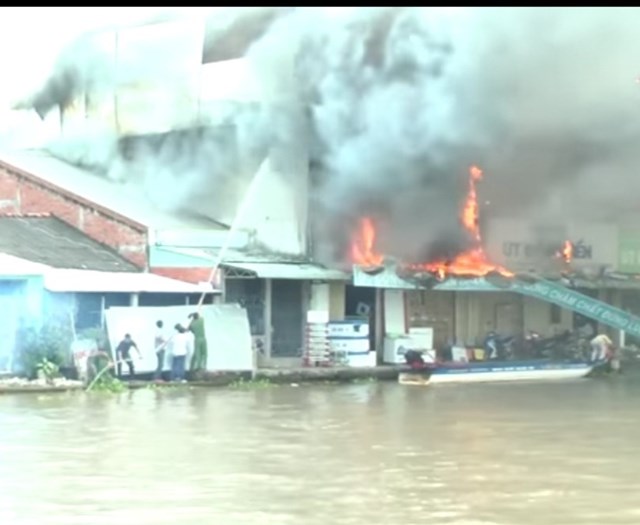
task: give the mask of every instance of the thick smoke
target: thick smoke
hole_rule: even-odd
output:
[[[314,54],[308,52],[304,78],[311,78],[314,100],[313,115],[320,146],[319,161],[326,170],[321,202],[334,205],[332,212],[343,218],[346,210],[361,213],[369,198],[371,213],[382,212],[385,217],[382,243],[388,251],[406,257],[435,257],[434,250],[459,247],[457,216],[466,186],[460,183],[470,163],[478,163],[486,173],[480,189],[485,215],[497,214],[543,222],[609,218],[637,208],[640,179],[634,175],[640,158],[633,144],[640,122],[635,113],[640,87],[634,82],[640,57],[640,11],[636,9],[481,9],[453,11],[368,10],[317,37]]]
[[[466,117],[468,110],[465,93],[470,88],[465,79],[470,66],[454,45],[455,30],[444,12],[432,10],[369,9],[356,12],[346,20],[334,21],[302,42],[298,63],[300,80],[306,83],[307,93],[312,103],[312,119],[316,136],[315,160],[321,173],[317,199],[324,212],[322,223],[336,225],[331,238],[348,240],[359,216],[368,215],[376,219],[380,250],[404,259],[424,260],[452,255],[464,249],[468,240],[459,223],[459,212],[474,147],[480,142]]]
[[[48,145],[48,151],[61,158],[117,181],[141,185],[159,208],[177,212],[194,212],[229,221],[233,217],[238,198],[270,149],[282,141],[283,134],[292,136],[292,109],[287,98],[285,104],[272,104],[268,106],[253,102],[223,101],[185,118],[177,117],[182,123],[163,133],[155,132],[133,135],[117,131],[103,121],[89,119],[65,123],[64,135]],[[217,12],[205,22],[206,30],[201,56],[192,56],[185,48],[174,49],[175,41],[164,45],[156,37],[147,45],[136,44],[135,53],[113,53],[114,45],[128,27],[91,33],[64,49],[48,81],[42,88],[19,106],[33,108],[43,119],[56,108],[71,109],[81,103],[88,108],[107,107],[115,101],[119,87],[140,84],[158,87],[170,97],[170,106],[187,84],[182,77],[180,60],[195,58],[199,63],[243,57],[253,41],[261,37],[274,20],[292,10],[288,8],[226,8]],[[153,109],[150,114],[130,105],[126,109],[136,122],[151,121],[167,107]],[[160,117],[159,128],[166,127],[167,118]],[[169,21],[181,21],[175,17]]]
[[[634,144],[640,125],[636,112],[640,89],[634,80],[640,71],[640,10],[633,8],[418,8],[361,8],[333,16],[320,9],[254,10],[228,10],[208,28],[204,61],[246,55],[270,100],[270,106],[226,108],[233,146],[217,131],[188,132],[140,143],[135,172],[166,207],[192,206],[193,200],[222,178],[241,172],[251,173],[265,152],[308,147],[314,183],[313,198],[321,248],[332,247],[342,253],[358,217],[366,213],[379,219],[382,249],[401,258],[432,258],[462,249],[468,240],[459,226],[459,211],[466,194],[469,165],[478,164],[486,173],[479,189],[485,215],[504,215],[536,221],[616,218],[637,207],[640,179],[634,175],[639,158]],[[84,84],[107,85],[104,67],[95,72],[96,60],[73,62]],[[106,155],[110,173],[123,172],[111,154]],[[180,187],[168,200],[164,189],[169,183]],[[59,74],[57,85],[65,86],[71,77]],[[49,103],[56,90],[48,88]],[[46,104],[33,104],[42,112]]]

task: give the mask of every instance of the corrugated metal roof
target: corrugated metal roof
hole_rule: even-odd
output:
[[[345,273],[335,270],[328,269],[318,265],[294,263],[248,263],[226,262],[221,265],[226,268],[254,274],[257,278],[274,279],[307,280],[330,280],[345,281],[350,279],[350,276]]]
[[[249,253],[244,251],[229,249],[223,255],[223,260],[219,265],[233,272],[246,273],[261,278],[311,280],[350,280],[350,274],[337,270],[329,269],[301,257],[283,254],[265,253]],[[210,260],[212,268],[218,260],[222,250],[213,250],[190,248],[161,247],[166,251],[193,257],[199,260]]]
[[[123,272],[124,271],[137,272],[139,268],[112,249],[103,245],[92,239],[79,230],[52,216],[0,216],[0,252],[29,261],[56,268],[68,268]]]

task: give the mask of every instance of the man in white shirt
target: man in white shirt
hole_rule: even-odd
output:
[[[592,349],[591,358],[591,362],[596,362],[609,360],[612,356],[613,350],[613,344],[610,338],[605,334],[599,334],[591,340],[590,344]]]
[[[184,326],[176,323],[175,328],[176,332],[172,339],[172,381],[178,381],[185,382],[185,365],[187,357],[193,350],[193,337]]]
[[[154,348],[157,358],[157,366],[154,375],[154,380],[158,380],[162,379],[162,374],[164,366],[167,346],[171,339],[165,332],[164,325],[162,320],[158,320],[156,323],[156,330],[154,340]]]

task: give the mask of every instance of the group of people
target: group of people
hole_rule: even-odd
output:
[[[156,321],[156,329],[154,339],[154,347],[157,360],[157,365],[154,375],[154,380],[161,380],[165,361],[168,352],[171,357],[171,368],[170,377],[172,381],[186,381],[186,358],[191,355],[190,370],[195,371],[206,370],[208,349],[205,333],[204,319],[195,311],[189,315],[189,321],[186,326],[178,322],[174,327],[174,331],[171,335],[165,331],[164,322],[160,320]],[[122,364],[126,362],[129,372],[129,377],[133,377],[135,373],[134,363],[131,354],[133,348],[141,359],[142,355],[137,344],[132,338],[130,334],[126,334],[123,339],[118,345],[115,350],[117,373],[118,377],[122,377]]]

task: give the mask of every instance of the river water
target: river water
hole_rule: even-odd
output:
[[[639,419],[640,377],[623,377],[562,383],[413,387],[387,383],[356,384],[343,386],[281,386],[253,390],[189,389],[144,390],[117,395],[91,394],[0,396],[0,523],[10,525],[321,525],[502,524],[507,525],[640,524],[640,423]]]

